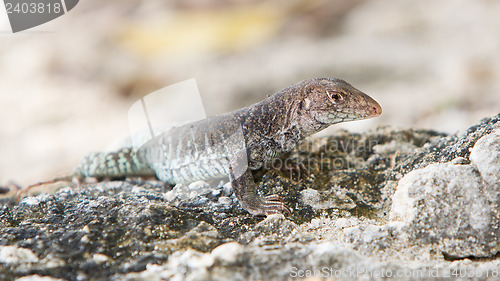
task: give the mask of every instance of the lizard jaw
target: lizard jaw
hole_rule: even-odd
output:
[[[317,112],[312,116],[316,121],[324,125],[332,125],[338,123],[350,121],[362,120],[372,118],[379,116],[382,112],[382,108],[377,102],[367,95],[363,95],[363,102],[359,103],[355,106],[346,108],[348,110],[342,111],[325,111]]]

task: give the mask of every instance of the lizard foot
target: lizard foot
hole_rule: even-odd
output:
[[[257,187],[253,179],[251,171],[247,169],[240,177],[235,177],[232,166],[229,166],[231,185],[236,197],[243,208],[253,215],[268,215],[278,213],[285,212],[291,215],[291,211],[284,203],[279,196],[275,194],[263,197],[259,196],[256,191]]]

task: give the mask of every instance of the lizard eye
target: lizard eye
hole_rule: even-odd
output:
[[[342,98],[342,95],[341,97],[340,93],[334,91],[332,92],[327,91],[327,94],[331,101],[335,103],[336,102]]]

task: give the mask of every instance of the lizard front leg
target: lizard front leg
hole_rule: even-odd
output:
[[[262,197],[257,194],[257,186],[254,181],[251,171],[247,166],[246,161],[241,161],[244,156],[240,156],[245,152],[241,151],[229,163],[229,176],[233,192],[243,208],[253,215],[268,215],[278,213],[286,212],[291,215],[290,208],[286,207],[278,195],[274,194],[268,196]]]

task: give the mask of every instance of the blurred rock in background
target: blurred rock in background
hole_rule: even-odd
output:
[[[383,115],[376,119],[331,127],[360,131],[382,124],[400,127],[428,128],[453,133],[466,128],[480,119],[498,113],[500,109],[500,35],[499,2],[484,0],[459,2],[450,0],[436,2],[428,0],[278,1],[249,0],[245,1],[120,1],[82,1],[66,15],[46,24],[18,34],[11,34],[6,14],[0,11],[0,135],[0,184],[9,180],[24,185],[70,172],[82,156],[91,151],[104,150],[108,144],[127,134],[127,110],[137,99],[165,86],[194,77],[197,81],[207,114],[215,115],[253,103],[300,80],[312,77],[341,77],[378,100],[384,109]],[[172,111],[186,109],[164,108]]]

